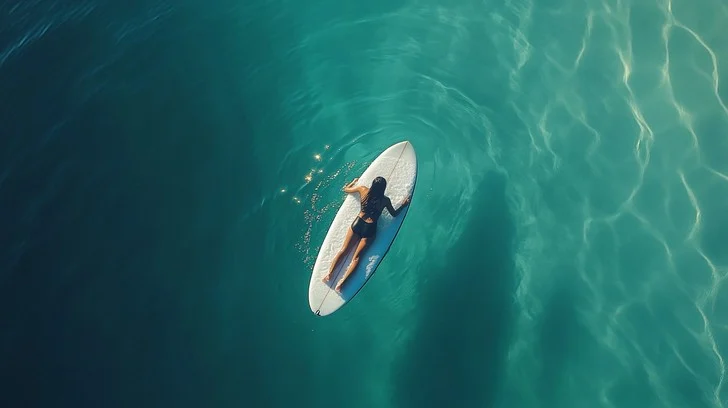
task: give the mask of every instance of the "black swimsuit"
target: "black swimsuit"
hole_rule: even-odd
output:
[[[352,231],[363,238],[368,238],[376,236],[377,221],[383,210],[383,205],[381,208],[379,205],[381,199],[364,202],[361,203],[361,212],[373,219],[374,221],[370,223],[366,222],[362,217],[358,216],[351,225]]]

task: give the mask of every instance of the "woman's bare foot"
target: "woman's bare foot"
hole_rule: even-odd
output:
[[[322,278],[322,280],[325,284],[326,283],[330,280],[331,276],[331,273],[330,273],[326,275]]]
[[[340,283],[336,285],[335,290],[337,293],[341,293],[341,288],[342,284],[340,281]]]

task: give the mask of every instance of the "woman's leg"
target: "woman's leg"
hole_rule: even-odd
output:
[[[336,292],[341,292],[341,288],[344,283],[349,276],[356,268],[359,262],[360,255],[371,243],[375,237],[371,235],[371,237],[361,239],[356,249],[352,260],[349,267],[342,278],[338,283],[335,288]]]
[[[329,270],[328,274],[323,278],[323,282],[327,282],[329,281],[334,270],[336,266],[339,262],[341,258],[347,251],[352,241],[352,238],[354,234],[351,227],[349,227],[341,249],[334,258]]]

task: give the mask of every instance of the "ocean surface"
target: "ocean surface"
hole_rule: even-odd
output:
[[[396,0],[392,1],[170,0],[7,0],[0,3],[0,407],[394,407],[718,408],[728,406],[728,103],[728,4],[723,0]],[[371,281],[349,305],[325,319],[314,315],[308,307],[308,284],[318,249],[344,197],[340,187],[360,174],[383,149],[404,139],[412,142],[420,159],[417,189],[400,234]]]

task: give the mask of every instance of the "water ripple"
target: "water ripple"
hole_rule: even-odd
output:
[[[270,7],[270,54],[249,63],[251,71],[239,73],[252,94],[279,96],[259,111],[250,150],[261,165],[260,183],[268,188],[255,204],[241,210],[237,221],[242,227],[253,217],[264,217],[286,234],[266,234],[264,249],[272,258],[291,245],[290,234],[301,234],[294,246],[304,272],[309,270],[342,198],[341,186],[361,173],[381,150],[402,139],[412,140],[420,159],[420,176],[412,210],[386,265],[390,273],[373,282],[375,295],[348,310],[341,322],[340,343],[386,344],[389,351],[404,357],[423,303],[436,279],[453,273],[448,267],[452,248],[461,241],[471,215],[491,210],[476,189],[491,171],[504,175],[505,198],[516,228],[515,291],[503,297],[516,309],[496,406],[725,407],[728,399],[725,382],[728,337],[727,292],[728,263],[725,206],[728,201],[728,112],[725,89],[728,7],[721,0],[707,0],[699,7],[684,0],[507,1],[490,3],[465,0],[446,4],[416,1],[370,5],[310,4],[297,15],[293,7]],[[0,5],[0,33],[6,45],[0,51],[0,69],[12,63],[24,50],[62,25],[92,15],[96,4],[28,1]],[[78,105],[111,86],[133,93],[132,83],[109,81],[108,68],[123,60],[127,52],[157,35],[181,5],[159,0],[142,12],[102,28],[115,53],[75,78],[86,93]],[[392,355],[364,347],[359,355],[370,364],[357,379],[381,379],[362,396],[361,406],[391,406]],[[14,266],[31,237],[21,235],[2,255],[1,264]],[[0,172],[0,191],[16,163],[33,155],[31,150],[16,154]],[[60,182],[47,186],[37,201],[46,204],[63,187]],[[250,8],[235,20],[242,28],[256,23]],[[32,148],[50,145],[62,120]],[[336,359],[324,353],[319,364],[338,368]],[[23,215],[32,219],[39,210],[31,204]],[[480,243],[472,242],[472,256],[477,257]],[[567,345],[553,346],[554,335]]]
[[[8,44],[4,49],[0,50],[0,69],[11,58],[23,51],[27,47],[51,32],[56,28],[68,22],[81,20],[90,14],[96,7],[94,1],[86,1],[74,4],[68,4],[64,2],[47,2],[40,0],[31,0],[0,4],[0,38],[5,39]]]

